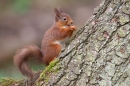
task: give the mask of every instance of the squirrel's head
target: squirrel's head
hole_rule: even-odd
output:
[[[60,25],[67,26],[65,25],[70,26],[73,22],[73,21],[69,15],[65,13],[60,9],[59,10],[56,8],[54,8],[54,11],[56,15],[55,16],[55,22],[58,22]]]

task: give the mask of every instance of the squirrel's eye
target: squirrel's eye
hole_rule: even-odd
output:
[[[63,17],[62,20],[65,21],[68,19],[65,17]]]

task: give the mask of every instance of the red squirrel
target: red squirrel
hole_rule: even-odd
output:
[[[34,73],[28,65],[27,60],[28,62],[28,58],[36,58],[41,61],[42,61],[42,63],[46,65],[46,66],[58,56],[61,51],[63,47],[62,43],[65,44],[65,42],[63,41],[67,40],[65,39],[71,37],[73,33],[76,29],[76,28],[77,27],[72,25],[73,21],[69,15],[65,13],[60,9],[54,8],[55,16],[55,21],[52,27],[46,31],[46,32],[43,38],[42,43],[41,49],[34,45],[29,46],[18,51],[14,57],[14,62],[16,66],[18,66],[19,69],[23,75],[29,77],[27,78],[32,79],[34,77]]]

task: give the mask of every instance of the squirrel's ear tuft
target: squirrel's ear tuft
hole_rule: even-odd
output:
[[[61,13],[60,12],[57,8],[56,8],[54,8],[54,11],[56,15]]]
[[[61,13],[64,13],[62,9],[60,7],[59,10]]]
[[[55,20],[58,21],[60,19],[61,13],[57,8],[54,8],[55,15],[56,13]]]

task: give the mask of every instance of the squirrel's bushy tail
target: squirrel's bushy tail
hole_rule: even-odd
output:
[[[16,66],[18,66],[19,69],[23,75],[28,77],[29,78],[33,78],[34,74],[30,67],[28,65],[27,61],[29,57],[37,58],[42,60],[42,58],[43,56],[41,51],[37,46],[33,45],[31,46],[29,46],[22,49],[18,51],[14,57],[14,62]]]

